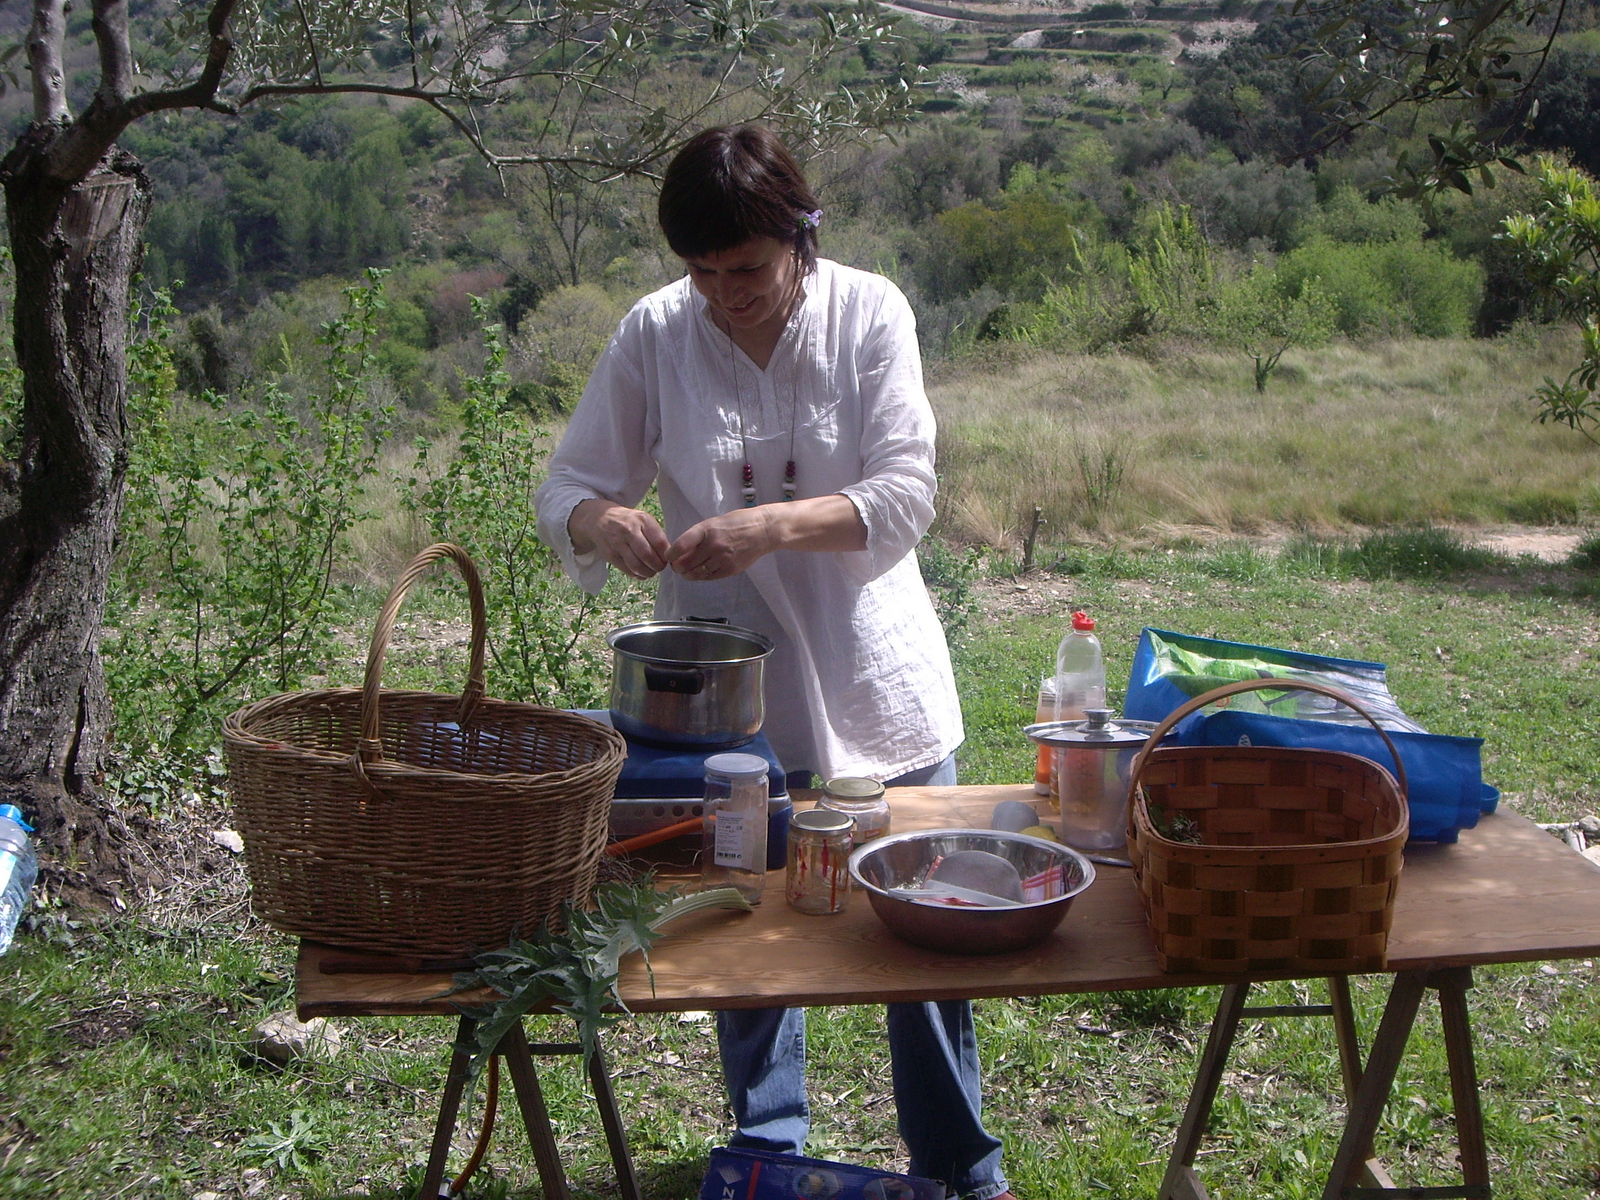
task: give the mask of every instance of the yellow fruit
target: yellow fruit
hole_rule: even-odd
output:
[[[1042,825],[1034,825],[1020,831],[1023,835],[1030,836],[1054,842],[1059,840],[1056,834],[1050,827]]]

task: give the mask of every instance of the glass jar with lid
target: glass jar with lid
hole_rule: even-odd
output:
[[[848,861],[853,847],[854,821],[846,814],[820,806],[809,810],[796,811],[790,819],[786,879],[786,897],[790,906],[802,913],[814,915],[835,914],[845,909],[849,891]]]
[[[824,782],[819,806],[851,816],[855,823],[854,841],[857,845],[887,834],[890,830],[890,811],[884,784],[873,779],[853,777],[838,777]]]
[[[745,753],[720,753],[705,759],[704,812],[704,837],[702,853],[702,886],[708,888],[731,886],[753,904],[760,904],[767,864],[768,801],[768,773],[770,764],[762,756]]]

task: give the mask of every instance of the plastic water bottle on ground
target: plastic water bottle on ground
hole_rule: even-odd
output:
[[[13,805],[0,805],[0,955],[9,949],[37,876],[37,860],[28,835],[33,829],[25,823],[20,809]]]
[[[1058,645],[1055,680],[1056,720],[1084,720],[1087,710],[1106,708],[1105,669],[1101,646],[1094,632],[1096,622],[1081,610],[1072,614],[1072,628]],[[1059,810],[1062,772],[1098,767],[1097,752],[1056,750],[1051,775],[1051,805]],[[1089,758],[1082,762],[1076,761],[1086,753]]]

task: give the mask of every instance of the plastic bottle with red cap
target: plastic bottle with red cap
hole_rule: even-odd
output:
[[[1072,627],[1059,643],[1056,660],[1055,691],[1057,720],[1084,720],[1088,709],[1103,709],[1106,705],[1105,670],[1101,645],[1095,634],[1095,621],[1082,611],[1072,613]],[[1065,761],[1067,755],[1057,750],[1052,768],[1051,788],[1052,806],[1058,806],[1062,795],[1061,772],[1073,770],[1074,763]]]
[[[1072,613],[1072,627],[1059,644],[1056,659],[1055,691],[1057,720],[1082,720],[1087,709],[1105,707],[1106,690],[1104,662],[1100,643],[1094,632],[1096,623],[1083,611]]]

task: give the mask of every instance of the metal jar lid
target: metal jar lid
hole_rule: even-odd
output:
[[[716,754],[705,758],[704,769],[708,775],[717,775],[735,779],[753,779],[769,775],[770,763],[760,755],[733,752]]]
[[[1086,709],[1086,719],[1040,723],[1028,726],[1024,731],[1034,743],[1059,748],[1074,747],[1094,749],[1127,748],[1145,743],[1156,727],[1156,722],[1123,719],[1115,722],[1111,720],[1113,709]]]
[[[823,791],[827,797],[857,803],[877,800],[885,795],[885,786],[881,781],[860,777],[837,777],[823,782]]]
[[[854,818],[847,814],[836,810],[818,807],[794,812],[790,819],[791,828],[809,832],[825,834],[842,834],[852,829],[855,823]]]

